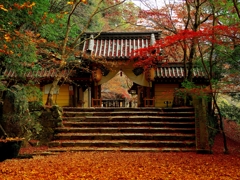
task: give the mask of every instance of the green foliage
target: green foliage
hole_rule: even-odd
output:
[[[33,1],[20,0],[18,1],[14,0],[10,0],[6,2],[8,3],[3,3],[5,8],[9,11],[0,10],[0,49],[2,50],[0,54],[0,67],[11,69],[20,75],[24,73],[29,71],[29,69],[36,69],[34,65],[37,60],[37,56],[36,52],[37,50],[35,42],[34,43],[32,39],[33,33],[31,33],[32,30],[36,30],[38,24],[40,24],[41,18],[41,14],[44,10],[42,5],[36,6]],[[42,1],[43,4],[47,2],[47,0]]]
[[[218,20],[223,24],[225,24],[230,25],[235,24],[239,22],[239,19],[237,14],[233,9],[233,1],[231,0],[223,1],[219,0],[215,1],[217,0],[211,0],[216,6],[218,10],[217,11]],[[238,5],[238,7],[240,7],[239,3],[237,3]],[[237,0],[236,2],[238,2]]]
[[[207,120],[208,126],[208,133],[209,141],[209,145],[212,147],[214,143],[214,139],[218,132],[219,132],[219,128],[217,118],[214,116],[210,116],[212,115],[208,114],[208,122]]]
[[[198,86],[194,84],[194,83],[187,80],[184,80],[181,85],[182,85],[183,88],[179,89],[176,90],[175,94],[178,98],[179,97],[186,99],[186,98],[191,101],[192,97],[198,98],[202,98],[208,101],[212,100],[211,99],[210,95],[209,97],[209,92],[206,88],[205,86]]]
[[[232,104],[227,104],[226,102],[222,101],[220,106],[221,110],[222,116],[230,120],[236,121],[239,125],[240,123],[240,108]]]
[[[240,61],[240,47],[238,46],[234,47],[234,49],[230,48],[232,47],[225,46],[221,46],[219,45],[215,47],[216,57],[215,62],[217,66],[219,72],[220,70],[221,74],[228,74],[233,73],[239,71],[240,67],[239,63]],[[229,65],[229,68],[225,68],[224,65]]]
[[[240,93],[230,93],[229,95],[231,96],[234,101],[239,101],[240,103]]]
[[[232,51],[231,65],[231,69],[235,71],[235,72],[239,72],[240,68],[240,45],[236,45],[238,46],[235,46],[233,52]]]
[[[15,71],[17,74],[21,74],[28,71],[33,67],[33,63],[37,61],[36,48],[34,43],[31,43],[31,39],[26,36],[17,36],[10,42],[3,42],[11,51],[12,52],[7,55],[3,55],[4,62],[2,62],[2,66],[3,66],[10,69]]]
[[[31,17],[29,13],[29,9],[27,8],[20,8],[21,5],[25,2],[27,2],[24,0],[10,0],[6,3],[0,3],[0,4],[4,4],[4,7],[9,11],[4,11],[0,10],[0,23],[2,27],[0,27],[9,31],[14,31],[12,30],[18,29],[27,24],[27,23],[31,23]],[[16,5],[18,4],[19,6]],[[11,7],[11,11],[10,9]]]
[[[43,15],[43,19],[41,23],[41,26],[39,26],[39,34],[40,32],[42,38],[44,38],[49,42],[54,42],[57,44],[62,41],[65,37],[66,32],[67,28],[68,14],[69,16],[68,8],[65,6],[61,7],[62,11],[58,12],[52,7],[51,11],[46,11]],[[77,36],[79,32],[79,28],[77,22],[75,22],[71,21],[71,29],[69,35],[69,45],[71,41],[72,40]],[[82,19],[82,17],[78,17],[78,19]],[[64,2],[66,6],[66,1],[64,1]],[[50,6],[50,4],[47,5]]]
[[[102,12],[95,15],[90,22],[89,26],[88,27],[86,26],[89,20],[89,18],[98,5],[98,1],[94,0],[89,0],[87,4],[82,3],[79,5],[74,13],[73,20],[74,25],[78,28],[78,30],[82,31],[87,27],[86,31],[101,31],[103,28],[105,22],[104,21]],[[102,3],[99,8],[99,10],[106,7],[106,3]]]
[[[2,92],[6,90],[6,86],[3,82],[4,78],[3,76],[0,76],[0,92]],[[0,95],[0,101],[2,97]]]
[[[193,83],[195,82],[191,82],[187,80],[184,80],[181,85],[183,85],[181,86],[187,89],[192,89],[198,87]]]
[[[59,42],[63,40],[65,35],[64,31],[66,31],[66,25],[67,18],[65,14],[64,17],[60,19],[56,19],[56,15],[52,14],[48,14],[47,18],[45,19],[46,23],[42,24],[42,25],[39,29],[39,31],[41,35],[41,37],[45,38],[47,41],[52,42]]]
[[[1,27],[3,30],[7,30],[9,32],[16,30],[24,31],[25,30],[32,30],[36,31],[41,24],[42,22],[42,18],[44,14],[44,12],[48,12],[49,8],[50,8],[49,1],[50,0],[42,0],[38,2],[32,0],[26,1],[28,0],[8,0],[7,2],[1,3],[0,4],[4,4],[4,7],[9,10],[8,11],[4,11],[0,10],[0,21]]]
[[[62,48],[62,41],[66,38],[68,39],[67,46],[71,45],[72,41],[79,35],[79,32],[88,31],[101,31],[105,24],[108,24],[105,17],[107,11],[101,11],[110,5],[107,1],[103,1],[99,9],[99,12],[91,19],[89,19],[92,14],[97,7],[99,1],[89,0],[87,4],[81,3],[73,14],[70,24],[70,32],[67,37],[65,37],[67,30],[67,25],[69,14],[70,16],[71,5],[64,0],[42,0],[36,2],[32,0],[9,0],[2,3],[8,11],[0,10],[0,70],[8,69],[15,72],[18,76],[23,78],[23,74],[31,70],[35,71],[39,69],[43,62],[41,60],[48,60],[48,52],[54,51],[54,54],[61,55]],[[5,92],[4,101],[7,103],[4,103],[4,117],[5,127],[10,136],[20,136],[29,139],[40,131],[41,127],[36,119],[40,114],[34,110],[41,106],[41,94],[34,88],[29,85],[18,85],[19,79],[16,79],[7,85],[0,81],[0,88],[1,92]],[[67,51],[71,52],[67,58],[70,59],[73,57],[74,53],[67,47]],[[20,79],[23,82],[27,82],[26,79]],[[29,106],[29,100],[31,100],[31,109]],[[30,85],[34,86],[34,82]]]
[[[42,127],[40,123],[35,120],[33,116],[29,115],[23,115],[19,116],[18,114],[6,114],[4,115],[3,116],[4,120],[3,124],[4,128],[7,133],[9,137],[21,137],[28,141],[37,137],[38,137],[38,135],[42,129]]]

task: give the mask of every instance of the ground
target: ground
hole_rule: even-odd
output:
[[[62,153],[58,155],[44,156],[36,156],[31,159],[10,159],[0,163],[0,180],[18,180],[23,179],[25,180],[38,178],[38,180],[76,180],[80,179],[87,180],[85,179],[92,180],[96,179],[101,180],[128,180],[132,179],[147,180],[176,180],[184,179],[193,180],[210,179],[215,180],[224,179],[222,180],[240,179],[240,173],[239,169],[240,165],[240,143],[236,143],[235,141],[228,139],[228,146],[231,154],[223,154],[222,137],[220,133],[216,138],[215,144],[213,148],[214,154],[180,153],[134,153],[112,152],[88,152],[66,153]],[[37,150],[43,150],[46,148],[42,147]]]

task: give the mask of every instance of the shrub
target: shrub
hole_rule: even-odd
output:
[[[8,136],[13,137],[22,137],[26,139],[27,141],[37,136],[41,130],[41,126],[37,119],[39,115],[39,113],[29,111],[28,97],[29,95],[27,86],[15,85],[5,91],[4,93],[3,102],[4,102],[3,107],[3,115],[1,125],[2,123],[3,127],[8,135]]]

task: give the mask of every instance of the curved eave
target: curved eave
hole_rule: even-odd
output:
[[[155,78],[159,79],[164,78],[171,78],[180,79],[184,78],[184,68],[182,67],[159,67],[161,68],[157,68],[155,72]],[[206,79],[206,77],[205,73],[198,68],[194,68],[193,71],[192,76],[193,74],[193,78],[197,78]]]

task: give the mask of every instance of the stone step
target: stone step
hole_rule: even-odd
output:
[[[194,116],[194,112],[193,111],[181,112],[167,112],[149,111],[130,111],[112,112],[85,112],[77,111],[79,112],[70,111],[66,111],[68,112],[64,112],[63,115],[65,117],[77,117],[100,116],[105,116],[103,117],[110,116],[122,116],[120,117],[127,116],[145,116],[143,117],[147,116],[172,117],[183,117]]]
[[[164,127],[160,128],[152,127],[104,127],[106,128],[92,127],[88,128],[84,127],[81,128],[77,127],[76,128],[72,127],[60,127],[62,128],[57,128],[55,131],[55,133],[177,133],[190,134],[188,133],[194,134],[195,130],[195,128],[168,128]]]
[[[64,121],[63,123],[64,127],[150,127],[159,127],[178,128],[194,128],[195,126],[195,122],[156,122],[152,121],[140,122],[86,122],[68,121]]]
[[[191,140],[185,141],[171,141],[147,140],[149,141],[143,140],[136,141],[126,140],[90,140],[92,141],[86,140],[78,140],[76,141],[67,140],[63,141],[53,141],[49,143],[49,147],[51,148],[54,147],[108,147],[106,148],[113,147],[122,147],[120,148],[127,147],[136,147],[134,148],[140,147],[147,148],[145,147],[154,148],[169,147],[173,148],[180,147],[186,147],[190,148],[195,147],[195,141]]]
[[[194,108],[190,107],[178,108],[118,108],[115,107],[111,108],[86,108],[64,107],[63,110],[63,127],[56,128],[55,131],[54,140],[49,143],[49,151],[52,152],[79,151],[112,151],[135,152],[165,152],[169,151],[182,152],[196,151],[195,136],[195,123]]]
[[[172,117],[165,116],[167,117],[161,116],[104,116],[106,117],[100,116],[94,116],[84,117],[80,117],[76,116],[78,117],[63,117],[63,121],[73,121],[92,122],[112,122],[116,121],[123,122],[127,121],[128,122],[132,122],[149,121],[153,121],[170,122],[190,122],[188,121],[192,122],[196,119],[195,118],[194,116],[184,117],[179,116],[177,117]]]
[[[179,112],[190,111],[194,111],[194,108],[192,107],[177,107],[165,108],[147,107],[139,107],[135,108],[125,107],[91,107],[87,108],[77,107],[64,107],[63,110],[65,112],[71,111],[74,112],[108,112],[131,111],[135,111],[139,112],[144,111],[149,111],[166,112]]]
[[[190,134],[172,133],[59,133],[55,135],[55,140],[180,140],[178,141],[185,140],[194,140],[195,138],[195,134]]]
[[[186,147],[180,148],[179,147],[173,148],[166,147],[160,148],[152,148],[144,147],[146,148],[140,147],[141,148],[137,147],[138,148],[132,147],[106,147],[108,148],[104,147],[58,147],[54,148],[49,148],[48,151],[56,153],[63,152],[74,152],[85,151],[87,152],[92,151],[97,152],[95,151],[112,152],[195,152],[196,150],[196,148],[195,147],[191,148]]]

